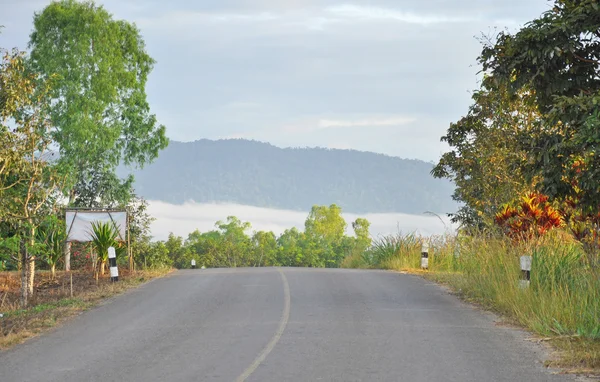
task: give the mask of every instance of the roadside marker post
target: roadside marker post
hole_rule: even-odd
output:
[[[530,279],[532,259],[531,256],[521,256],[520,259],[521,275],[521,279],[519,280],[519,284],[521,288],[527,288],[530,284]]]
[[[421,253],[421,268],[424,269],[428,269],[428,259],[429,249],[429,245],[427,242],[423,242],[422,244]]]
[[[108,250],[108,254],[110,270],[111,278],[111,282],[117,282],[118,280],[118,269],[116,261],[116,252],[114,247],[109,247]]]
[[[196,268],[196,263],[195,259],[192,259],[191,262],[191,268],[194,269]]]

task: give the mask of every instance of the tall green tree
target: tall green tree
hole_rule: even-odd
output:
[[[306,243],[304,252],[305,256],[306,265],[313,267],[334,267],[339,266],[341,259],[346,255],[339,250],[343,240],[347,224],[342,215],[342,208],[333,204],[329,206],[313,206],[309,215],[305,222],[305,233]]]
[[[473,103],[466,116],[451,124],[445,135],[440,139],[450,145],[450,151],[444,153],[432,172],[434,177],[451,179],[457,185],[452,198],[463,204],[456,213],[450,215],[453,223],[459,223],[466,229],[472,228],[481,229],[493,225],[495,215],[503,205],[533,189],[535,180],[527,176],[524,172],[528,159],[528,149],[523,143],[540,128],[542,121],[531,92],[522,91],[513,95],[504,87],[487,82],[472,95]]]
[[[369,227],[370,229],[370,223],[367,219],[363,218],[357,218],[352,224],[353,229],[355,234],[357,245],[362,251],[366,250],[371,244],[372,240],[370,236]]]
[[[498,86],[505,86],[514,93],[530,88],[534,91],[534,96],[545,122],[538,134],[533,136],[530,143],[531,164],[528,168],[534,171],[541,170],[541,191],[553,198],[576,197],[584,208],[588,208],[590,212],[597,213],[600,202],[600,158],[597,153],[600,149],[600,58],[600,6],[597,0],[555,0],[552,8],[514,34],[506,32],[500,34],[495,43],[485,48],[480,57],[483,68],[490,75],[486,81],[491,82]],[[578,185],[574,188],[571,179],[578,177]]]
[[[250,257],[251,241],[245,232],[251,228],[250,222],[243,222],[234,216],[228,216],[226,222],[220,221],[216,222],[215,226],[217,227],[221,234],[220,247],[226,258],[226,266],[233,267],[237,267],[251,264],[250,263],[249,258]]]
[[[342,216],[342,208],[334,204],[333,204],[329,206],[313,206],[305,222],[305,233],[309,236],[321,239],[323,239],[328,242],[335,243],[340,241],[344,235],[347,223]]]
[[[190,266],[188,260],[188,250],[184,243],[183,238],[170,233],[168,239],[165,243],[166,248],[168,252],[169,256],[173,261],[173,265],[178,268],[187,268]]]
[[[154,220],[157,220],[148,213],[148,203],[144,198],[134,195],[127,206],[129,223],[129,243],[130,247],[129,260],[129,269],[132,270],[135,262],[135,258],[141,255],[143,251],[148,251],[151,238],[151,225]]]
[[[279,265],[276,258],[277,252],[277,243],[275,235],[273,232],[261,231],[256,231],[251,238],[254,255],[253,266],[268,266]]]
[[[61,179],[51,164],[52,158],[49,148],[53,142],[51,137],[53,129],[46,107],[51,86],[52,77],[42,79],[35,73],[29,71],[25,68],[26,54],[15,49],[11,52],[4,52],[0,66],[0,219],[12,225],[21,241],[19,257],[21,264],[21,306],[27,306],[29,296],[33,294],[36,254],[36,231],[45,216],[39,212],[45,208],[56,192]]]
[[[57,75],[59,79],[51,94],[50,113],[52,122],[56,129],[54,136],[60,150],[60,166],[69,177],[66,189],[70,204],[88,204],[98,199],[124,198],[119,202],[126,202],[130,184],[130,179],[122,181],[114,177],[116,166],[122,163],[142,166],[156,158],[159,151],[167,146],[168,140],[165,135],[165,127],[158,124],[156,117],[150,111],[145,92],[146,82],[155,62],[146,51],[145,44],[136,25],[114,18],[104,8],[91,1],[62,0],[53,2],[34,16],[34,29],[30,36],[30,67],[46,76]]]
[[[306,240],[304,233],[300,231],[295,227],[285,230],[277,239],[278,250],[277,257],[277,263],[282,266],[302,266],[306,265],[305,260],[305,251],[304,244]]]

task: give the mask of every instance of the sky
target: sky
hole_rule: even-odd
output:
[[[493,34],[496,29],[514,31],[549,8],[547,0],[308,0],[106,0],[99,1],[115,18],[135,22],[145,40],[148,52],[157,62],[149,80],[147,92],[152,111],[165,126],[171,139],[185,141],[201,139],[247,138],[268,142],[281,147],[324,147],[362,150],[435,162],[447,148],[440,140],[448,126],[466,113],[470,104],[470,93],[478,87],[477,57],[481,49],[477,36]],[[0,0],[0,24],[5,26],[0,35],[0,47],[25,49],[32,26],[33,12],[42,10],[49,0]]]

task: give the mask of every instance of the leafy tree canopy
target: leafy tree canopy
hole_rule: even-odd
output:
[[[41,12],[34,15],[34,29],[30,37],[29,45],[31,52],[30,64],[33,69],[45,76],[57,75],[59,80],[51,91],[50,114],[56,129],[54,137],[60,148],[60,164],[70,179],[68,190],[71,204],[80,196],[86,200],[94,199],[93,191],[103,192],[102,188],[91,187],[90,183],[112,180],[111,176],[120,162],[142,166],[156,158],[159,151],[168,145],[164,126],[159,125],[155,116],[150,111],[145,92],[146,82],[155,62],[146,51],[144,43],[136,26],[125,21],[115,19],[101,6],[97,6],[91,1],[62,0],[51,3]],[[130,181],[110,183],[122,189],[108,192],[112,197],[120,197],[130,188]]]
[[[599,68],[600,62],[600,6],[597,0],[556,0],[552,9],[529,23],[516,34],[502,33],[498,36],[497,42],[485,48],[480,58],[483,68],[490,76],[487,81],[507,87],[514,92],[529,88],[533,89],[535,99],[543,116],[545,123],[539,134],[532,137],[530,148],[533,162],[532,169],[541,170],[541,190],[552,197],[578,196],[583,204],[595,210],[600,203],[600,159],[597,154],[600,143],[600,84]],[[570,182],[576,171],[580,171],[578,188],[574,188]],[[577,161],[584,164],[575,169]]]

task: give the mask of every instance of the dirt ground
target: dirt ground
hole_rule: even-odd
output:
[[[24,338],[34,335],[47,327],[53,326],[59,320],[87,308],[101,299],[121,292],[153,277],[158,276],[147,272],[136,272],[131,276],[127,269],[119,269],[119,282],[115,283],[111,282],[109,273],[100,277],[97,282],[90,271],[57,272],[54,280],[49,271],[40,271],[36,272],[34,295],[30,297],[28,309],[22,311],[19,304],[20,296],[20,274],[16,272],[0,272],[0,336],[0,349],[6,347],[2,342],[7,340],[7,338],[18,334],[17,342]],[[14,341],[9,341],[9,345]]]

